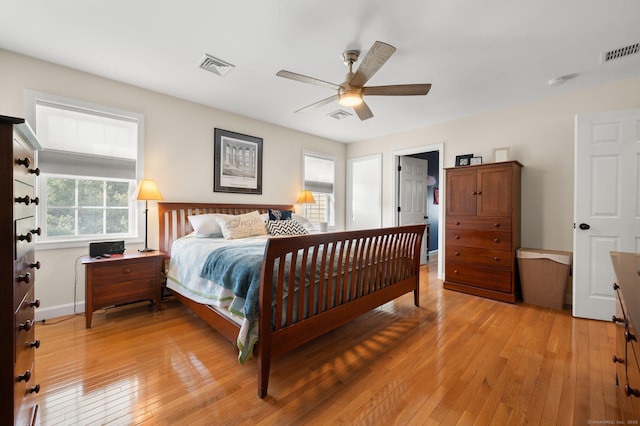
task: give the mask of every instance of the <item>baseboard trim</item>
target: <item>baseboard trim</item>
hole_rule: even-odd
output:
[[[75,304],[68,304],[36,309],[35,314],[35,321],[39,321],[71,315],[75,313],[84,313],[85,309],[84,302],[79,302]]]

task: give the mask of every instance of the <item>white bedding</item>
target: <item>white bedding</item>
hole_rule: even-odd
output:
[[[254,236],[240,239],[208,238],[198,238],[191,234],[174,241],[171,250],[171,257],[167,280],[167,287],[196,302],[213,306],[221,313],[236,322],[240,327],[237,343],[240,351],[239,356],[239,362],[244,363],[251,354],[250,350],[257,341],[257,327],[251,325],[244,317],[242,309],[244,305],[244,300],[235,297],[232,290],[226,289],[221,285],[200,277],[200,273],[205,262],[211,251],[217,248],[233,245],[243,245],[249,243],[263,242],[266,246],[269,235]]]

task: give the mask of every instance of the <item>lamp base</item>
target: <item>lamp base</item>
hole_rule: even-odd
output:
[[[137,250],[139,251],[137,252],[143,253],[148,252],[152,252],[157,250],[153,249],[145,247],[145,248]]]

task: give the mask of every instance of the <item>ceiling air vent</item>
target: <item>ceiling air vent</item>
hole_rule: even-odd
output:
[[[352,115],[352,114],[340,109],[331,113],[327,114],[328,116],[333,118],[337,120],[339,120],[353,116]]]
[[[632,45],[602,53],[601,56],[601,63],[606,63],[606,62],[640,52],[640,42]]]
[[[207,54],[205,54],[198,64],[199,67],[203,69],[218,75],[223,76],[232,68],[234,68],[234,65],[212,56]]]

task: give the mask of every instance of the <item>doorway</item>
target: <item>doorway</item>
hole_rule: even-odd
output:
[[[443,234],[442,205],[441,195],[444,191],[443,166],[443,144],[435,144],[431,145],[423,146],[392,152],[392,169],[397,171],[400,164],[400,158],[407,156],[420,158],[421,157],[429,159],[428,175],[435,179],[435,182],[429,182],[428,188],[426,192],[428,200],[427,204],[428,208],[429,226],[429,241],[430,253],[438,253],[437,259],[438,269],[438,278],[443,278],[443,259],[444,255],[442,238]],[[400,187],[401,177],[400,172],[394,173],[395,181],[393,187],[394,212],[398,212],[401,207],[401,198]],[[394,214],[394,224],[397,226],[400,222],[399,214]]]

